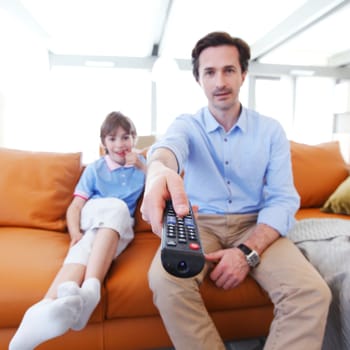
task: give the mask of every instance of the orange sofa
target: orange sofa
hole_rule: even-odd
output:
[[[63,154],[0,149],[0,282],[0,350],[8,350],[8,344],[28,307],[42,298],[60,267],[69,245],[69,236],[66,231],[65,212],[71,200],[73,190],[82,170],[80,153]],[[54,350],[58,349],[73,350],[79,349],[90,350],[128,350],[153,349],[172,346],[153,301],[147,280],[147,271],[160,241],[151,231],[149,225],[142,221],[138,208],[136,214],[135,239],[125,252],[113,263],[103,286],[101,301],[85,329],[79,332],[71,331],[42,345],[38,349]],[[201,287],[203,298],[224,340],[248,338],[267,335],[273,315],[273,307],[267,295],[249,276],[238,288],[227,291],[216,288],[208,278]],[[301,197],[301,208],[297,214],[297,218],[336,216],[345,218],[349,216],[322,212],[320,208],[337,188],[348,176],[348,169],[340,154],[338,143],[333,142],[316,146],[309,146],[291,142],[293,169],[295,184]]]

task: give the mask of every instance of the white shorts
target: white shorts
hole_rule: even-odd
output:
[[[123,251],[134,238],[134,234],[133,230],[134,220],[130,215],[128,207],[124,201],[116,198],[100,198],[88,200],[84,206],[81,213],[81,228],[84,233],[83,238],[70,248],[64,261],[64,264],[76,263],[79,264],[87,265],[95,237],[99,228],[109,228],[115,230],[119,235],[119,240],[115,256],[116,258]]]

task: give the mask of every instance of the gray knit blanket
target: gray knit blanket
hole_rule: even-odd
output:
[[[350,220],[340,219],[325,219],[306,219],[298,221],[293,229],[288,233],[288,237],[295,243],[311,263],[320,273],[328,284],[332,292],[332,301],[329,312],[323,345],[322,350],[350,350]]]

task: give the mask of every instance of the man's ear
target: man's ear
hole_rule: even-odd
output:
[[[242,81],[241,86],[242,86],[244,82],[248,72],[246,71],[242,73]]]

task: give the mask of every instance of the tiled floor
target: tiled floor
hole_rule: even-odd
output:
[[[265,340],[264,338],[260,338],[256,339],[252,339],[239,341],[235,341],[227,343],[225,343],[226,347],[227,350],[262,350],[264,346]]]

